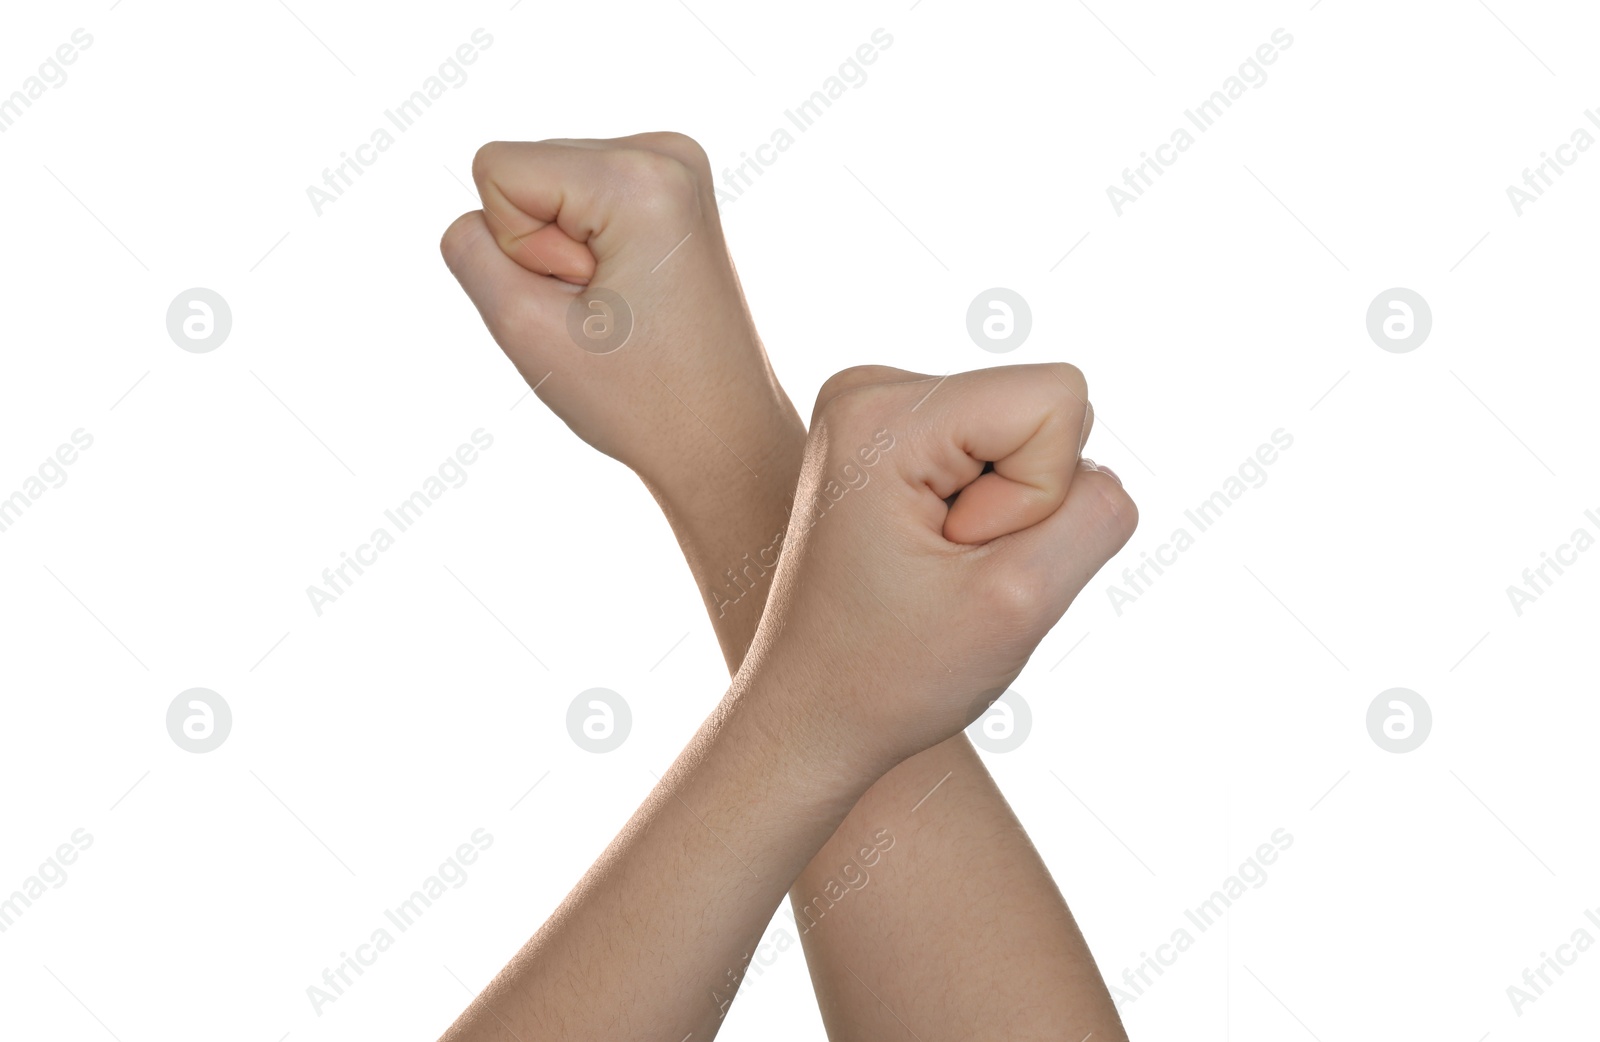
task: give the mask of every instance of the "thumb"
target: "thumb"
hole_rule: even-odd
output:
[[[1066,493],[1065,499],[1052,514],[1030,527],[1001,538],[1004,555],[1019,555],[1013,563],[1024,570],[1049,577],[1047,611],[1052,626],[1092,578],[1130,539],[1138,524],[1138,509],[1117,478],[1088,461],[1081,461]]]
[[[1087,387],[1082,373],[1075,366],[1055,363],[987,369],[955,376],[927,391],[927,426],[937,437],[928,469],[929,486],[945,496],[959,490],[945,520],[942,535],[951,542],[976,545],[1030,527],[1057,512],[1069,492],[1087,424]]]
[[[484,211],[471,211],[454,220],[442,237],[440,247],[445,263],[479,311],[490,332],[519,368],[523,368],[530,340],[543,342],[539,334],[561,327],[576,287],[526,269],[506,253],[493,233]],[[588,251],[580,244],[575,244],[579,250]]]

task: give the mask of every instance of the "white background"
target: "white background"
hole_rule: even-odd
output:
[[[61,1040],[434,1038],[545,917],[644,796],[727,680],[702,605],[655,506],[629,473],[580,444],[524,388],[437,257],[437,235],[474,202],[461,183],[482,141],[679,129],[702,140],[718,169],[736,164],[880,27],[893,45],[722,217],[775,368],[803,411],[827,374],[868,361],[933,373],[1066,358],[1087,371],[1099,422],[1088,453],[1118,469],[1142,510],[1141,529],[1045,642],[1017,685],[1035,714],[1024,745],[988,761],[1052,869],[1110,980],[1159,944],[1276,828],[1295,837],[1268,877],[1122,1014],[1136,1039],[1555,1039],[1594,1023],[1600,950],[1588,952],[1519,1017],[1505,991],[1600,907],[1600,847],[1592,822],[1598,553],[1588,553],[1518,617],[1505,590],[1597,513],[1593,257],[1600,150],[1587,153],[1519,217],[1505,191],[1600,106],[1593,12],[1576,3],[1365,2],[1187,4],[910,2],[818,5],[682,3],[214,4],[125,1],[9,9],[0,43],[0,93],[10,93],[81,26],[94,43],[0,138],[5,377],[0,386],[0,496],[12,493],[79,427],[95,444],[0,539],[4,678],[0,894],[17,887],[79,827],[94,843],[0,938],[0,1035]],[[494,38],[471,72],[319,217],[304,192],[480,26]],[[320,618],[305,593],[479,427],[495,439],[468,475]],[[469,873],[320,1017],[305,993],[479,827],[495,839]],[[1106,591],[1280,427],[1295,444],[1144,596],[1117,614]],[[1144,197],[1117,216],[1105,192],[1280,27],[1294,43]],[[740,995],[724,1038],[821,1038],[802,955],[791,949]],[[1032,336],[1003,357],[979,350],[965,330],[967,304],[991,286],[1015,288],[1032,304]],[[579,751],[563,725],[573,695],[600,685],[628,698],[635,729],[616,753]],[[168,303],[194,285],[228,299],[233,333],[211,354],[181,352],[165,331]],[[168,703],[197,685],[223,694],[235,718],[225,745],[197,756],[167,736]],[[1366,334],[1368,304],[1396,285],[1427,298],[1434,328],[1419,350],[1389,354]],[[1368,703],[1400,685],[1432,706],[1433,733],[1414,753],[1386,753],[1366,732]]]

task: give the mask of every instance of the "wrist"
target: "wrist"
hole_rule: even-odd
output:
[[[744,620],[738,662],[760,616],[785,541],[803,446],[804,431],[774,433],[763,450],[743,457],[755,473],[725,452],[725,460],[664,471],[635,468],[671,526],[704,597],[715,627],[737,610],[736,618]]]
[[[709,346],[699,350],[716,354],[716,362],[681,373],[674,370],[670,358],[663,358],[652,371],[664,397],[670,394],[670,419],[637,445],[637,458],[627,462],[649,486],[681,499],[736,482],[742,494],[749,495],[749,481],[764,480],[769,470],[798,465],[807,438],[806,426],[775,377],[753,332],[731,332],[723,328],[708,334]],[[778,493],[793,493],[792,481]]]
[[[657,496],[683,508],[702,501],[749,500],[754,492],[759,499],[781,498],[793,495],[807,435],[804,425],[786,400],[747,410],[756,415],[705,417],[705,426],[685,411],[685,419],[694,424],[694,430],[679,432],[679,438],[666,431],[636,458],[624,461]]]
[[[758,662],[762,655],[753,651],[717,712],[729,736],[751,747],[763,748],[791,782],[795,792],[807,804],[822,809],[834,807],[842,818],[867,790],[901,761],[875,737],[831,709],[829,700],[819,697],[813,673]]]

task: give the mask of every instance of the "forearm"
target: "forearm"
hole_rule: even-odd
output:
[[[820,391],[808,438],[756,338],[721,234],[708,156],[682,135],[648,134],[606,142],[491,143],[472,164],[486,210],[464,215],[448,229],[440,248],[493,334],[541,398],[587,442],[630,466],[654,492],[683,546],[730,668],[746,679],[781,661],[815,682],[804,702],[851,725],[833,740],[876,742],[889,763],[954,735],[849,814],[817,868],[826,873],[841,852],[872,858],[882,823],[869,814],[904,807],[923,785],[921,770],[973,778],[974,803],[946,805],[945,828],[917,832],[918,887],[872,887],[886,931],[917,953],[954,941],[974,948],[973,986],[918,995],[932,1022],[969,1023],[985,988],[1027,1007],[1036,997],[1010,987],[980,942],[1055,921],[1048,875],[1021,838],[995,855],[1030,879],[996,921],[946,901],[970,881],[971,849],[1014,821],[959,734],[977,692],[1002,691],[1089,576],[1127,542],[1138,511],[1117,483],[1076,458],[1090,425],[1083,373],[1064,364],[938,376],[867,366],[836,373]],[[718,964],[751,941],[773,903],[772,885],[818,849],[866,784],[794,786],[788,776],[815,777],[795,750],[832,747],[789,734],[775,751],[766,738],[731,741],[735,713],[712,725],[493,993],[517,1005],[518,1024],[565,1016],[588,1032],[588,1008],[656,1035],[678,1011],[669,998],[636,995],[617,982],[616,966],[692,992],[710,960],[721,980],[743,968]],[[906,962],[863,935],[869,920],[843,912],[810,946],[831,1033],[851,1031],[849,1003],[830,982],[862,952],[883,959],[869,969],[892,975]],[[593,358],[571,356],[572,285],[602,286],[629,303],[619,324],[598,290],[584,293],[607,321],[588,336]],[[718,875],[706,857],[757,841],[774,875]],[[914,433],[884,466],[880,435],[918,409]],[[829,518],[781,538],[795,494]],[[1025,947],[1044,962],[1029,979],[1062,982],[1067,973],[1048,945]],[[686,966],[667,936],[693,908]],[[658,880],[693,867],[706,873],[679,893]],[[597,955],[594,923],[612,950],[618,941],[652,954]],[[940,770],[939,750],[967,757],[970,771]],[[743,662],[762,619],[761,665]],[[1075,930],[1053,938],[1083,955]],[[766,749],[751,761],[718,750]],[[735,841],[718,839],[692,806]],[[488,1026],[487,1004],[465,1020]],[[703,836],[680,834],[691,818]],[[601,977],[599,997],[583,973]]]
[[[512,1042],[534,1038],[587,1039],[712,1037],[720,1025],[749,955],[793,879],[829,837],[884,765],[870,763],[802,709],[806,701],[759,679],[747,690],[729,694],[616,838],[549,920],[445,1034],[446,1042]]]
[[[1017,1039],[1093,1036],[1111,1042],[1127,1037],[1094,960],[1051,875],[965,734],[956,736],[897,765],[873,785],[793,884],[794,926],[805,948],[829,1035],[835,1042],[896,1036],[898,1015],[932,1026],[960,1024],[969,1034],[980,1035],[1000,1024]],[[718,571],[731,568],[751,546],[767,546],[784,520],[793,484],[784,485],[782,459],[772,459],[757,494],[731,505],[714,500],[697,512],[678,508],[674,529],[701,590],[724,590],[730,581]],[[746,589],[723,594],[733,601],[706,604],[732,673],[737,670],[765,604],[771,576],[735,572]],[[692,503],[698,493],[655,490],[671,517],[671,503]],[[797,472],[804,439],[794,439],[791,459]],[[831,916],[842,887],[852,894]],[[731,487],[729,477],[712,488]]]
[[[640,475],[670,523],[701,595],[730,673],[737,672],[759,624],[783,544],[806,439],[805,428],[786,399],[762,411],[767,421],[757,440],[739,445],[740,455],[751,466],[749,470],[731,455],[661,477]]]
[[[790,889],[794,918],[831,1042],[867,1042],[905,1036],[906,1027],[920,1038],[1002,1036],[1022,1042],[1086,1038],[1116,1042],[1127,1037],[1097,965],[1050,873],[970,742],[963,734],[904,761],[874,784]],[[891,844],[865,862],[857,839],[867,826],[887,831]],[[836,908],[828,895],[852,875],[865,881]]]

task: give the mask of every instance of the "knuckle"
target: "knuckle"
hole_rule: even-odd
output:
[[[639,140],[643,143],[652,148],[677,159],[703,178],[709,179],[710,171],[710,163],[709,156],[699,142],[691,136],[675,131],[659,131],[640,135]]]
[[[1096,472],[1085,475],[1091,479],[1091,486],[1097,495],[1096,508],[1093,515],[1095,522],[1106,536],[1120,549],[1136,530],[1139,518],[1137,505],[1119,482],[1105,474]]]
[[[819,406],[851,389],[862,386],[880,378],[883,373],[887,371],[887,367],[872,365],[859,365],[850,367],[835,373],[827,379],[819,390],[817,400]]]
[[[847,390],[819,403],[814,417],[813,428],[820,428],[827,432],[854,437],[860,436],[875,426],[875,422],[882,412],[879,402],[880,396],[874,387],[866,386]]]
[[[652,151],[631,149],[618,152],[612,157],[613,171],[620,187],[634,203],[651,216],[664,218],[695,214],[699,206],[699,179],[689,165],[676,157]]]
[[[1070,363],[1059,362],[1050,364],[1062,393],[1070,400],[1081,403],[1088,401],[1088,387],[1085,375],[1078,367]]]
[[[822,424],[838,429],[857,430],[868,424],[882,412],[881,403],[887,377],[897,371],[888,367],[873,365],[859,365],[842,370],[827,379],[819,390],[813,412],[813,425]]]
[[[1051,600],[1045,573],[1040,569],[1007,562],[991,571],[978,595],[985,617],[1005,628],[1023,628],[1044,612]]]
[[[441,236],[440,251],[448,267],[454,270],[465,255],[472,233],[471,221],[475,219],[476,211],[459,217],[449,225]]]
[[[505,143],[500,141],[491,141],[479,147],[474,155],[471,167],[472,176],[475,182],[480,183],[488,179],[490,172],[494,167],[496,159],[503,151]]]

